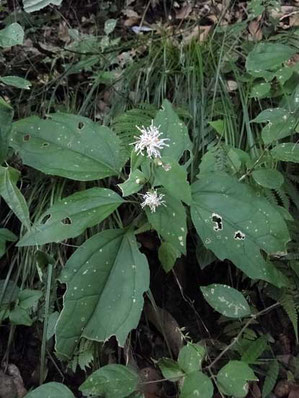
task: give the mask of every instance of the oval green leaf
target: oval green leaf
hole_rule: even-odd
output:
[[[135,371],[126,367],[122,365],[116,364],[110,364],[112,365],[107,365],[92,373],[88,378],[79,388],[85,395],[96,395],[105,396],[105,398],[124,398],[129,396],[137,387],[138,380],[138,376]]]
[[[261,168],[253,171],[252,175],[257,184],[258,184],[266,188],[273,189],[279,189],[283,183],[284,182],[284,178],[283,176],[278,170],[272,169]]]
[[[23,44],[24,36],[24,31],[22,27],[17,23],[12,23],[5,28],[1,30],[0,31],[0,47],[5,47],[3,48],[11,47],[15,45],[19,45]]]
[[[258,379],[255,375],[251,368],[244,362],[240,361],[233,360],[228,362],[219,372],[217,376],[217,382],[219,387],[223,393],[236,398],[243,398],[247,395],[248,391],[248,381],[257,381]]]
[[[181,391],[179,397],[182,398],[212,398],[214,390],[212,382],[209,377],[201,372],[197,371],[189,374],[185,377],[184,382],[181,388]]]
[[[62,0],[23,0],[24,11],[28,13],[34,12],[39,10],[49,5],[60,5],[62,2]]]
[[[198,344],[193,344],[189,343],[186,345],[180,350],[178,358],[178,363],[180,367],[184,372],[188,374],[201,369],[201,364],[204,358],[205,354],[205,348],[202,346]]]
[[[290,162],[299,163],[299,147],[297,143],[283,143],[274,147],[271,151],[271,154],[275,160],[286,161]]]
[[[108,189],[94,187],[81,192],[77,192],[68,197],[64,198],[54,205],[41,216],[39,221],[33,225],[30,231],[28,231],[18,243],[18,246],[40,245],[53,242],[58,242],[69,238],[73,238],[83,233],[86,229],[95,225],[101,222],[107,217],[123,203],[123,199],[113,191]]]
[[[108,128],[100,125],[87,118],[69,114],[57,113],[51,115],[45,120],[34,117],[27,118],[14,123],[12,134],[10,140],[10,145],[18,152],[24,163],[41,171],[46,174],[57,175],[75,180],[86,181],[98,179],[119,174],[121,168],[124,164],[125,160],[122,155],[121,147],[119,138]]]
[[[75,398],[75,397],[71,391],[64,385],[60,383],[54,382],[49,382],[37,388],[25,395],[25,398],[59,398]]]
[[[265,70],[273,70],[273,68],[280,66],[284,62],[290,59],[296,52],[296,50],[284,44],[276,43],[263,42],[257,44],[254,48],[248,55],[246,62],[246,68],[248,72],[253,73],[258,73]]]
[[[23,78],[16,76],[2,76],[4,77],[0,77],[0,81],[5,84],[8,85],[21,89],[30,89],[31,85],[31,82]]]
[[[233,318],[240,318],[251,315],[250,308],[246,300],[242,294],[237,290],[229,286],[220,284],[212,284],[205,287],[200,288],[206,301],[211,305],[213,309],[225,316]]]
[[[149,288],[149,270],[147,261],[145,256],[139,252],[134,234],[130,231],[120,230],[106,230],[95,235],[78,248],[67,262],[60,278],[61,282],[67,283],[67,291],[64,297],[64,306],[56,327],[56,349],[60,357],[70,358],[81,336],[96,341],[103,341],[115,335],[120,345],[124,344],[129,332],[137,326],[143,306],[143,293]]]

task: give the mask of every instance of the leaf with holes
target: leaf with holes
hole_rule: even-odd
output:
[[[0,164],[2,164],[4,160],[5,160],[7,155],[8,145],[9,134],[11,130],[11,128],[13,117],[14,112],[12,107],[6,102],[1,98],[0,99]]]
[[[274,147],[271,151],[271,155],[272,155],[274,159],[282,161],[290,162],[299,163],[299,145],[296,143],[283,143]]]
[[[22,27],[17,23],[12,23],[0,31],[0,47],[2,47],[6,48],[11,47],[15,45],[19,45],[23,44],[24,36],[24,31]]]
[[[125,160],[122,155],[120,141],[118,137],[108,128],[100,125],[87,118],[69,114],[57,113],[51,115],[45,120],[34,117],[27,118],[14,123],[13,130],[10,141],[10,145],[18,152],[24,163],[41,171],[47,174],[56,175],[76,180],[85,181],[98,179],[119,174]]]
[[[257,381],[258,379],[255,375],[251,368],[245,363],[241,361],[233,360],[228,362],[219,372],[217,376],[217,382],[218,386],[223,393],[227,395],[232,396],[236,398],[242,398],[246,396],[248,392],[248,381]]]
[[[162,132],[161,138],[167,138],[170,140],[165,142],[170,146],[164,147],[161,151],[161,157],[168,157],[177,162],[181,157],[183,153],[187,150],[191,152],[192,145],[189,137],[187,127],[181,121],[176,113],[173,109],[171,103],[167,100],[163,100],[162,108],[156,115],[153,122],[156,127],[159,127],[160,132]]]
[[[143,293],[149,289],[149,270],[147,261],[145,256],[139,252],[135,236],[131,231],[121,230],[105,230],[89,239],[80,247],[76,251],[67,262],[60,277],[60,281],[67,284],[67,291],[64,297],[64,305],[56,329],[56,349],[60,357],[70,358],[81,336],[96,341],[104,341],[115,335],[120,345],[123,346],[129,332],[137,326],[143,306]]]
[[[186,218],[186,214],[185,209],[182,203],[178,200],[167,194],[166,193],[163,199],[165,202],[165,206],[161,205],[157,208],[155,212],[151,212],[149,208],[145,207],[146,214],[149,222],[152,226],[157,232],[165,241],[169,243],[177,250],[184,255],[186,251],[186,239],[187,231]]]
[[[99,396],[105,396],[105,398],[124,398],[129,396],[137,387],[138,380],[138,376],[136,372],[129,368],[122,365],[116,364],[111,364],[102,367],[96,371],[91,374],[88,378],[78,389],[86,395]]]
[[[0,228],[0,258],[4,255],[6,250],[5,251],[6,242],[13,242],[17,240],[17,236],[7,229],[5,228]]]
[[[19,171],[13,168],[9,167],[0,167],[0,194],[6,202],[7,204],[27,229],[29,229],[30,225],[29,212],[27,204],[22,194],[16,185],[20,175]]]
[[[208,376],[199,371],[188,373],[184,379],[183,385],[182,385],[179,397],[182,398],[194,398],[198,397],[205,398],[212,398],[214,390],[212,382]]]
[[[263,111],[251,122],[260,123],[267,123],[267,125],[263,128],[261,133],[263,140],[265,144],[269,144],[275,141],[289,136],[294,133],[297,121],[290,112],[282,108],[271,108]]]
[[[284,182],[284,178],[282,174],[277,170],[273,169],[260,168],[253,171],[252,176],[256,183],[266,188],[273,189],[279,189]]]
[[[123,199],[113,191],[108,189],[95,187],[83,191],[77,192],[63,199],[56,203],[43,214],[38,222],[34,224],[30,231],[28,231],[18,243],[18,246],[40,245],[53,242],[58,242],[69,238],[73,238],[83,233],[85,229],[93,226],[101,222],[106,218],[123,203]]]
[[[205,287],[200,288],[206,301],[218,312],[225,316],[233,318],[241,318],[247,316],[251,314],[249,306],[246,300],[242,294],[237,290],[229,286],[220,284],[212,284]]]
[[[46,398],[44,397],[51,398],[75,398],[72,392],[64,385],[60,383],[54,382],[50,382],[40,386],[27,394],[24,398]]]
[[[181,369],[187,374],[201,369],[201,364],[205,356],[205,348],[202,346],[198,344],[193,344],[189,343],[183,347],[182,348],[179,353],[178,359],[178,363]]]
[[[207,248],[213,252],[220,260],[229,259],[239,268],[252,279],[260,279],[265,280],[279,287],[287,284],[286,278],[270,263],[266,261],[262,255],[261,250],[267,253],[275,253],[279,251],[285,251],[285,247],[290,238],[286,224],[279,211],[275,208],[263,197],[251,187],[239,182],[236,178],[220,172],[216,173],[205,174],[192,185],[193,201],[191,205],[191,214],[192,220],[201,239]]]
[[[259,73],[268,70],[272,70],[291,58],[296,52],[296,50],[286,45],[279,43],[274,43],[264,42],[262,43],[258,43],[248,55],[246,62],[246,67],[247,71],[254,75],[259,76]]]
[[[28,13],[34,12],[46,7],[46,6],[51,5],[61,5],[62,1],[63,0],[23,0],[24,11]]]

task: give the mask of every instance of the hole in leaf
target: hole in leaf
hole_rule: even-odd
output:
[[[48,214],[46,215],[42,218],[41,223],[44,224],[49,221],[49,219],[52,217],[50,216],[52,215]]]
[[[234,239],[239,240],[244,240],[246,235],[244,233],[239,230],[240,231],[236,231],[234,235]]]
[[[213,213],[212,216],[212,220],[215,224],[214,228],[213,226],[214,231],[219,231],[223,230],[223,228],[222,217],[219,215],[215,213]]]
[[[68,217],[64,218],[61,222],[63,223],[61,224],[67,225],[71,225],[72,224],[72,220]]]
[[[81,130],[84,128],[85,124],[84,123],[80,121],[78,124],[78,129]]]
[[[29,134],[27,134],[23,136],[23,141],[29,141],[31,139],[31,135]]]
[[[42,144],[42,148],[50,146],[49,145],[49,143],[45,142]]]

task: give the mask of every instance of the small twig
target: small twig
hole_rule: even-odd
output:
[[[242,328],[238,334],[226,348],[213,360],[211,364],[206,367],[205,369],[210,370],[225,354],[228,351],[237,343],[243,333],[252,322],[265,313],[281,305],[279,304],[281,303],[275,303],[259,312],[257,314],[253,314],[251,317]]]

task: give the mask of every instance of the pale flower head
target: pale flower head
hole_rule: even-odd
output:
[[[141,128],[137,126],[135,127],[141,132],[141,136],[135,136],[136,141],[130,144],[135,146],[134,150],[137,154],[141,154],[143,157],[144,153],[142,152],[146,151],[149,158],[161,158],[160,150],[170,145],[165,142],[170,140],[167,138],[159,138],[163,133],[159,131],[160,126],[158,127],[154,126],[153,119],[150,126],[146,128],[143,125]]]
[[[149,206],[150,209],[153,214],[155,212],[157,207],[161,205],[166,206],[164,199],[163,201],[164,194],[158,194],[156,190],[152,190],[154,191],[149,191],[142,195],[143,199],[143,203],[142,201],[141,206],[143,209],[145,206]]]

